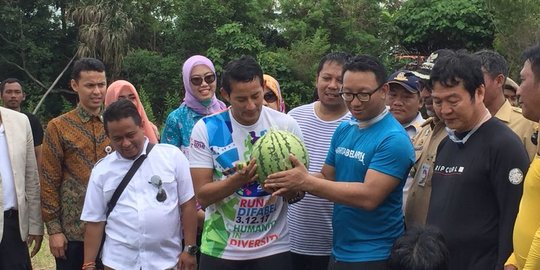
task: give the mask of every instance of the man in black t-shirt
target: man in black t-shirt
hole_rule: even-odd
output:
[[[491,116],[483,102],[486,91],[480,61],[471,55],[464,53],[453,53],[438,60],[431,73],[429,84],[433,90],[432,94],[434,111],[447,127],[448,137],[443,140],[438,147],[432,180],[432,191],[426,224],[439,227],[446,241],[450,254],[449,269],[486,270],[501,269],[512,250],[512,231],[522,192],[522,182],[529,163],[527,152],[517,135],[498,119]]]
[[[26,96],[25,92],[23,91],[21,82],[17,79],[13,78],[8,78],[0,83],[0,96],[2,100],[4,107],[20,112],[24,114],[28,117],[31,127],[34,142],[34,146],[38,167],[40,164],[41,159],[40,155],[41,151],[40,150],[43,138],[43,128],[38,118],[34,115],[28,112],[21,111],[21,103],[25,100]]]

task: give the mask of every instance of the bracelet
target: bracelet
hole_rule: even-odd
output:
[[[292,198],[286,201],[290,204],[294,204],[294,203],[298,202],[304,198],[305,194],[305,192],[298,192],[295,197]]]
[[[86,262],[88,263],[84,263],[82,266],[82,270],[92,269],[96,269],[96,263],[94,262]]]

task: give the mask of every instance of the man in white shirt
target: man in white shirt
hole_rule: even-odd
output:
[[[135,106],[129,100],[119,100],[109,106],[103,115],[105,130],[115,151],[98,162],[92,171],[85,199],[81,220],[86,221],[83,269],[92,269],[101,243],[103,232],[107,233],[102,252],[102,260],[104,265],[113,269],[175,269],[180,266],[190,270],[196,269],[196,210],[193,189],[187,159],[177,147],[164,144],[156,144],[150,152],[146,151],[149,143],[143,132],[142,122]],[[116,205],[110,215],[106,217],[107,205],[119,184],[136,159],[146,153],[148,157],[136,172],[120,196]],[[182,238],[186,246],[182,252]]]
[[[0,212],[4,212],[0,216],[0,269],[31,269],[30,257],[35,255],[41,247],[43,232],[43,226],[41,212],[39,182],[33,139],[29,119],[23,114],[0,106]],[[30,255],[28,251],[27,243],[36,242]]]
[[[301,133],[297,123],[292,117],[269,108],[263,105],[264,86],[262,69],[252,57],[243,56],[239,59],[231,62],[226,66],[222,76],[222,95],[231,105],[227,110],[201,119],[194,126],[190,141],[190,164],[197,198],[202,207],[206,209],[201,248],[200,270],[239,270],[246,269],[269,270],[292,270],[290,253],[289,234],[287,223],[287,203],[280,197],[273,197],[268,193],[255,180],[255,162],[249,158],[255,141],[272,129],[287,130],[301,137]],[[247,162],[245,168],[237,170],[237,164]]]

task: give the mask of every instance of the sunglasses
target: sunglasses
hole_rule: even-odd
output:
[[[278,98],[277,97],[274,93],[275,92],[270,91],[266,93],[265,93],[263,97],[264,99],[267,103],[271,103],[276,102]]]
[[[190,80],[191,83],[196,86],[200,86],[203,82],[203,80],[208,84],[209,84],[213,83],[216,79],[216,78],[215,74],[211,74],[203,77],[197,76],[191,77]]]
[[[163,202],[167,199],[167,195],[165,191],[162,187],[162,182],[161,178],[157,175],[153,175],[149,183],[153,186],[157,188],[158,190],[156,197],[156,200],[159,202]]]

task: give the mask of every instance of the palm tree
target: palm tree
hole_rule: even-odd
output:
[[[78,5],[74,6],[70,12],[71,17],[79,28],[79,42],[76,54],[80,57],[92,57],[99,58],[105,63],[108,68],[108,73],[114,78],[118,76],[121,70],[123,59],[129,48],[129,39],[133,29],[133,25],[131,20],[123,8],[124,6],[123,1],[107,0],[81,0]]]

